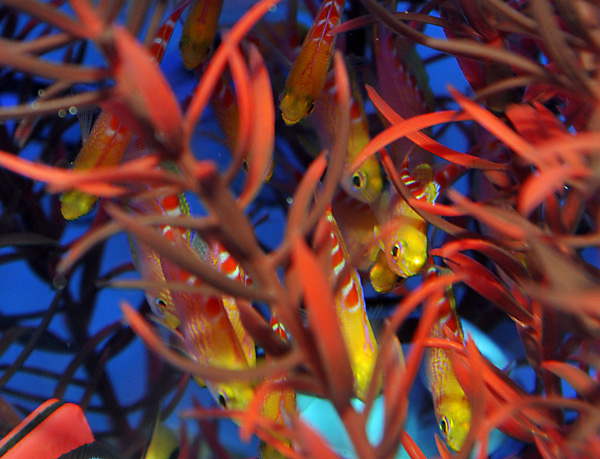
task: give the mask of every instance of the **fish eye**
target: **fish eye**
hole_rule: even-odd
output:
[[[353,175],[352,180],[352,184],[355,189],[359,190],[363,188],[365,180],[363,174],[360,172],[358,172]]]
[[[439,426],[439,427],[442,433],[447,437],[449,434],[450,427],[449,424],[448,420],[446,416],[444,416],[440,419]]]
[[[309,115],[314,111],[315,105],[314,101],[312,102],[311,102],[307,111],[307,115]]]
[[[396,258],[401,251],[401,248],[399,244],[397,243],[393,245],[391,249],[391,254],[393,258]]]
[[[154,313],[162,318],[166,317],[165,316],[164,311],[165,310],[167,306],[166,302],[162,299],[158,297],[154,297],[154,302],[151,309],[152,309]]]
[[[242,170],[243,168],[244,172],[247,172],[249,168],[249,166],[247,160],[243,160],[242,165]]]
[[[219,394],[218,398],[218,402],[223,408],[227,408],[227,405],[226,398],[223,394]]]

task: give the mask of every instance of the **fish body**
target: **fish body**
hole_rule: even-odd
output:
[[[218,368],[235,369],[246,369],[255,365],[255,353],[249,358],[246,354],[239,340],[238,335],[227,313],[222,297],[213,294],[182,291],[171,291],[176,313],[180,321],[179,330],[183,338],[186,353],[200,364]],[[207,386],[216,401],[224,408],[238,410],[242,410],[246,408],[254,396],[254,387],[246,381],[217,382],[205,380],[199,383]],[[201,281],[193,275],[163,258],[161,262],[166,282],[175,282],[192,286],[202,286]],[[176,240],[176,245],[185,250],[185,245]]]
[[[338,192],[334,197],[331,205],[332,211],[340,230],[347,249],[352,258],[352,264],[361,272],[368,272],[370,268],[376,260],[378,254],[381,250],[374,237],[374,230],[378,224],[377,217],[372,206],[367,203],[357,200],[353,198],[344,192]]]
[[[149,215],[161,215],[177,217],[189,216],[189,207],[184,195],[168,195],[161,198],[152,198],[130,202],[129,206],[139,213]],[[142,279],[146,281],[161,283],[166,281],[164,275],[159,254],[144,244],[136,240],[134,236],[130,235],[129,240],[135,266]],[[173,330],[177,329],[180,323],[169,289],[164,288],[159,289],[146,289],[145,294],[152,311],[157,319]],[[178,231],[188,244],[191,237],[189,229],[180,227],[174,227],[165,224],[161,229],[164,235],[169,236],[170,231]]]
[[[73,403],[66,403],[57,399],[51,399],[42,404],[27,417],[0,441],[0,456],[4,459],[45,458],[78,459],[117,459],[121,456],[114,452],[108,445],[95,440],[86,418],[81,408]],[[157,420],[147,447],[141,459],[168,459],[175,458],[178,446],[177,439],[171,431]]]
[[[342,185],[345,191],[351,196],[363,202],[372,203],[378,199],[383,188],[383,179],[379,162],[375,156],[370,157],[356,172],[350,174],[350,165],[370,140],[369,127],[362,98],[353,72],[348,72],[351,79],[352,94],[350,102],[350,127],[344,174]],[[322,92],[318,99],[315,109],[311,118],[322,143],[328,148],[332,146],[337,133],[341,113],[337,103],[339,90],[336,84],[334,72],[329,72]]]
[[[192,6],[189,14],[184,23],[180,42],[179,46],[184,65],[188,69],[193,69],[197,67],[207,59],[211,46],[215,39],[218,29],[218,22],[223,5],[223,0],[195,0]]]
[[[181,334],[186,354],[203,365],[232,369],[242,369],[255,366],[256,358],[254,342],[241,323],[237,300],[231,297],[184,291],[174,291],[165,288],[158,290],[145,290],[146,296],[156,317],[168,326]],[[202,286],[201,281],[191,274],[146,246],[138,242],[132,236],[132,248],[138,271],[145,281],[172,282],[194,286]],[[187,229],[164,224],[161,231],[164,237],[182,250],[187,251],[206,263],[210,263],[232,278],[238,278],[245,281],[244,274],[236,263],[224,249],[217,253],[211,253],[211,247],[197,236],[190,241]],[[215,399],[223,407],[233,409],[244,409],[254,396],[254,388],[247,381],[217,382],[196,380],[201,386],[206,385]],[[177,196],[171,195],[161,200],[151,199],[145,201],[143,211],[148,212],[151,208],[169,216],[183,215]],[[139,203],[133,208],[139,212],[142,208]]]
[[[160,416],[156,417],[154,425],[150,439],[142,456],[142,459],[174,459],[178,457],[179,449],[179,442],[175,433],[164,424],[160,422]]]
[[[255,344],[253,339],[245,329],[241,321],[238,304],[244,302],[250,307],[250,303],[246,300],[241,298],[234,298],[230,296],[224,295],[221,298],[227,314],[247,361],[249,365],[254,365],[256,358]],[[231,279],[238,281],[246,285],[251,285],[251,280],[243,269],[228,251],[223,246],[220,242],[215,241],[208,244],[210,250],[208,256],[217,270]]]
[[[355,268],[349,265],[350,261],[349,255],[330,207],[328,207],[320,227],[317,231],[317,245],[326,244],[331,262],[329,270],[332,274],[330,280],[333,285],[339,286],[335,293],[335,302],[338,319],[349,357],[354,379],[354,390],[359,399],[364,400],[369,387],[378,351],[378,346],[367,315],[364,295],[358,274]]]
[[[436,417],[441,432],[449,447],[456,452],[461,448],[470,429],[471,417],[471,405],[455,374],[451,359],[451,350],[433,347],[428,349],[426,365],[430,388],[432,395]],[[443,295],[438,300],[440,305],[439,316],[432,328],[431,337],[446,339],[445,328],[450,330],[464,344],[464,338],[461,323],[456,311],[456,305],[452,288],[448,287]],[[427,270],[426,277],[437,276],[437,269],[432,267]]]
[[[375,43],[374,47],[377,75],[379,84],[380,94],[397,113],[404,118],[408,118],[431,111],[434,106],[434,98],[430,87],[429,80],[424,64],[410,41],[397,36],[387,27],[377,24],[374,31]]]
[[[132,130],[121,122],[119,118],[106,111],[102,111],[96,120],[88,137],[84,143],[73,165],[73,170],[88,170],[100,167],[116,166],[120,163],[133,135]],[[89,213],[98,198],[93,195],[74,189],[64,192],[61,196],[61,213],[66,220],[74,220]],[[156,62],[160,62],[163,57],[168,43],[172,35],[175,24],[183,11],[183,4],[175,10],[158,30],[154,41],[150,49],[150,54]]]
[[[121,123],[119,119],[108,112],[102,111],[93,126],[88,138],[82,147],[73,165],[73,170],[89,170],[95,168],[114,166],[119,164],[132,137],[133,133],[128,127]],[[64,218],[68,220],[73,220],[89,213],[99,197],[74,189],[64,192],[61,196],[61,211]]]
[[[225,136],[225,142],[230,152],[236,152],[238,145],[239,124],[240,120],[239,109],[235,93],[231,85],[224,74],[218,81],[211,99],[211,104],[218,124]],[[274,163],[271,158],[270,164],[263,180],[268,182],[272,176],[274,168]],[[247,163],[244,166],[246,170],[250,167]],[[249,162],[247,156],[244,161]]]
[[[282,111],[282,118],[287,125],[295,125],[313,111],[316,100],[322,92],[330,62],[332,57],[336,38],[330,31],[339,24],[344,5],[344,0],[324,0],[310,29],[303,42],[301,50],[293,65],[280,98],[280,107]]]
[[[179,331],[183,338],[186,352],[198,362],[213,366],[233,369],[254,366],[256,361],[254,342],[242,325],[239,313],[238,301],[246,301],[230,297],[188,292],[176,292],[163,288],[158,290],[145,290],[147,298],[155,315],[170,328]],[[231,278],[247,284],[249,280],[237,262],[219,242],[208,243],[198,236],[192,237],[190,229],[171,225],[161,225],[162,236],[181,249],[212,265],[215,269]],[[175,282],[198,286],[202,285],[200,280],[135,239],[133,234],[131,244],[137,269],[144,281]],[[158,198],[146,198],[129,203],[129,207],[141,214],[150,215],[163,215],[173,217],[185,217],[190,215],[189,205],[183,194],[171,194]],[[219,403],[228,408],[243,409],[253,397],[254,389],[246,382],[232,382],[216,383],[202,380],[201,385],[205,384]],[[173,166],[166,163],[165,168],[173,170]]]

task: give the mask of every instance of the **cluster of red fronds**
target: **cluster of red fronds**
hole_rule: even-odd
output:
[[[24,205],[22,233],[12,226],[7,243],[47,254],[35,272],[50,282],[67,279],[75,263],[111,235],[124,230],[201,279],[216,291],[265,305],[275,313],[293,339],[284,344],[255,308],[240,309],[242,321],[249,334],[270,358],[269,363],[242,372],[202,366],[172,350],[141,315],[129,306],[123,308],[127,321],[147,345],[177,367],[207,380],[260,379],[284,370],[289,374],[285,386],[332,401],[359,457],[390,457],[401,444],[412,458],[424,455],[405,430],[410,391],[428,345],[452,348],[454,368],[473,408],[471,428],[460,458],[475,450],[485,458],[490,432],[497,428],[521,441],[526,457],[594,457],[600,450],[599,380],[600,296],[598,261],[598,191],[600,163],[595,158],[600,140],[596,127],[600,48],[598,7],[584,0],[476,0],[452,0],[423,3],[418,13],[392,14],[375,0],[360,0],[371,14],[354,20],[347,29],[378,23],[408,40],[450,55],[457,61],[476,97],[448,89],[458,108],[444,111],[441,97],[435,111],[405,120],[391,109],[375,89],[367,87],[369,97],[385,121],[352,166],[356,167],[377,153],[390,183],[436,231],[428,255],[453,273],[429,280],[410,291],[402,290],[378,338],[380,350],[373,381],[383,380],[385,411],[380,444],[369,443],[365,425],[379,386],[372,383],[363,413],[352,408],[352,376],[342,338],[330,304],[334,294],[326,282],[314,282],[313,277],[328,278],[306,241],[339,187],[348,143],[350,90],[342,55],[337,53],[333,62],[343,115],[332,151],[311,161],[292,191],[281,244],[267,252],[258,240],[247,210],[260,204],[263,175],[271,160],[276,137],[299,149],[287,127],[262,122],[275,112],[270,62],[250,43],[242,51],[239,45],[275,3],[271,0],[260,0],[227,32],[208,63],[184,112],[167,80],[135,37],[153,6],[152,25],[163,15],[164,2],[134,2],[127,29],[113,22],[119,11],[104,1],[96,8],[85,1],[71,0],[71,17],[54,6],[31,0],[1,1],[3,18],[21,14],[58,32],[20,41],[0,39],[2,73],[33,75],[51,83],[40,98],[0,108],[0,119],[20,119],[18,137],[48,135],[31,127],[38,116],[54,117],[58,110],[97,105],[121,117],[150,148],[151,154],[116,167],[78,173],[54,166],[65,154],[61,137],[66,127],[56,124],[52,140],[34,162],[19,157],[14,133],[2,126],[4,151],[0,152],[0,166],[47,185],[44,194],[75,188],[104,198],[99,223],[60,255],[61,220],[57,229],[48,229],[57,218],[56,200],[46,220],[42,206]],[[470,301],[477,301],[490,317],[510,320],[520,336],[526,364],[536,376],[535,392],[526,392],[484,358],[474,344],[429,339],[437,305],[427,299],[452,283],[469,287],[458,309],[468,311]],[[219,240],[253,278],[252,286],[241,285],[181,252],[162,237],[155,227],[176,221],[163,215],[133,218],[109,200],[138,193],[151,187],[192,193],[198,196],[208,215],[175,222]],[[230,67],[240,109],[242,149],[232,163],[240,165],[246,156],[250,167],[241,192],[233,194],[229,171],[223,172],[192,143],[192,135],[222,73]],[[384,147],[404,137],[441,160],[464,167],[470,184],[467,197],[450,187],[434,206],[413,198]],[[274,384],[259,387],[255,401],[245,412],[195,411],[195,416],[227,416],[237,419],[246,438],[255,433],[291,457],[336,457],[326,444],[295,412],[290,414],[285,430],[260,416],[260,399]],[[97,46],[108,64],[97,68],[76,64],[76,55],[57,63],[39,56],[79,40]],[[470,144],[465,153],[452,150],[432,138],[448,122],[462,127]],[[94,336],[81,334],[75,368],[91,354],[100,367],[104,357],[92,351],[120,326],[116,324]],[[395,341],[399,331],[423,304],[405,363],[399,358]],[[11,179],[24,196],[37,196],[33,186],[19,177]],[[448,38],[434,38],[421,31],[423,23],[443,28]],[[78,83],[94,84],[101,89],[71,95],[64,91]],[[174,161],[183,173],[180,177],[157,168],[161,160]],[[62,301],[72,321],[78,318],[60,292],[53,309]],[[72,384],[74,371],[61,379],[59,396]],[[2,205],[10,210],[9,190],[2,185]],[[88,367],[94,387],[105,376]],[[450,457],[447,447],[438,440],[439,455]],[[100,277],[97,264],[87,270],[98,281]],[[23,360],[12,366],[11,375],[21,370]],[[94,389],[85,394],[84,406],[94,394]],[[9,344],[19,339],[12,328]],[[565,396],[565,384],[575,391]],[[108,405],[112,394],[103,394]],[[290,439],[293,450],[281,438]]]

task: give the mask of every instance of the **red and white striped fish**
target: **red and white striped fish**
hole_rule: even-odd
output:
[[[200,293],[172,290],[171,295],[176,313],[180,322],[179,330],[183,338],[185,350],[193,359],[202,364],[217,368],[244,369],[255,366],[256,360],[254,345],[250,349],[242,345],[238,333],[244,328],[237,328],[229,317],[223,296],[206,293]],[[226,382],[205,380],[200,384],[206,384],[216,401],[225,408],[242,410],[246,408],[254,396],[254,386],[247,381],[230,381]],[[163,258],[161,264],[166,281],[201,287],[203,283],[197,277],[169,261]],[[197,254],[183,239],[179,234],[174,233],[174,243],[180,250],[187,250],[193,254]]]
[[[238,301],[246,301],[223,295],[170,290],[164,287],[159,290],[146,290],[147,298],[156,316],[168,326],[180,332],[186,352],[201,364],[230,369],[244,369],[256,365],[256,355],[254,341],[242,325],[239,313]],[[180,250],[187,252],[202,262],[212,265],[215,269],[233,279],[245,283],[249,283],[244,271],[219,242],[208,243],[196,235],[193,239],[188,228],[172,225],[161,225],[162,235]],[[136,265],[141,276],[145,281],[174,282],[201,287],[202,282],[195,276],[136,240],[133,234],[130,239]],[[206,380],[199,383],[208,387],[216,401],[224,407],[232,409],[244,409],[254,396],[254,387],[246,381],[216,382]],[[189,217],[189,208],[184,196],[171,194],[160,198],[144,198],[127,203],[131,209],[141,214],[150,215],[155,214],[176,217]]]
[[[331,264],[327,267],[331,275],[330,280],[331,284],[338,287],[335,293],[335,301],[338,318],[349,357],[354,377],[354,387],[355,393],[359,399],[364,400],[370,383],[378,351],[378,346],[367,315],[363,291],[358,273],[354,267],[350,265],[350,258],[335,219],[329,205],[315,232],[315,245],[320,253],[326,252]]]
[[[335,45],[336,37],[330,31],[339,24],[345,1],[341,0],[324,0],[310,29],[304,40],[300,53],[294,63],[286,82],[285,87],[280,97],[280,106],[284,122],[289,125],[296,124],[312,112],[316,100],[320,95],[324,87],[327,73]]]
[[[184,217],[189,216],[189,207],[184,195],[169,194],[163,197],[142,199],[128,202],[128,206],[138,213],[144,215],[163,215],[173,217]],[[142,279],[146,281],[161,283],[165,281],[159,254],[144,244],[136,240],[135,236],[129,235],[130,246],[136,268]],[[145,294],[152,311],[157,319],[173,330],[179,327],[180,321],[177,315],[170,292],[165,288],[159,289],[146,289]],[[175,236],[170,233],[177,231],[189,245],[191,241],[191,233],[188,228],[165,225],[160,228],[164,236],[169,240],[173,240]]]

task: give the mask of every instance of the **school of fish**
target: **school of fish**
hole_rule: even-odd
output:
[[[334,295],[336,312],[350,361],[355,396],[365,401],[378,355],[378,344],[368,316],[362,282],[369,282],[376,292],[389,293],[404,279],[422,273],[428,261],[428,224],[387,181],[377,156],[372,156],[355,171],[349,167],[370,140],[373,122],[363,103],[363,78],[347,64],[351,80],[350,129],[345,166],[340,189],[323,216],[314,235],[314,251],[326,253],[330,262],[325,266]],[[242,299],[207,292],[198,278],[151,249],[131,233],[130,244],[136,268],[142,280],[162,286],[144,290],[156,320],[177,335],[185,353],[198,363],[216,368],[247,369],[257,366],[257,350],[254,341],[242,324],[239,307]],[[279,98],[279,107],[284,129],[311,129],[317,134],[306,138],[307,151],[311,153],[332,148],[339,118],[338,91],[330,65],[337,40],[334,28],[342,22],[345,0],[324,0],[302,42],[295,50],[283,44],[282,54],[294,59]],[[432,102],[424,68],[412,46],[397,42],[387,29],[376,25],[374,32],[378,79],[382,91],[397,113],[406,117],[427,112]],[[179,45],[182,63],[186,69],[201,73],[215,46],[214,42],[220,29],[219,17],[223,6],[222,0],[195,0],[178,6],[159,30],[150,53],[159,64],[175,27],[188,8]],[[432,348],[428,354],[428,375],[440,431],[451,449],[460,450],[469,428],[470,418],[469,403],[453,372],[447,350]],[[142,146],[132,147],[133,131],[108,112],[101,112],[72,168],[82,170],[117,165],[135,147],[139,157]],[[218,240],[206,239],[184,227],[164,225],[155,229],[175,247],[237,282],[250,286],[251,280],[243,268]],[[441,191],[428,156],[403,139],[391,147],[403,183],[416,199],[434,205]],[[225,137],[225,144],[233,154],[238,142],[239,114],[235,90],[227,74],[222,74],[211,100],[215,117]],[[154,194],[150,197],[121,200],[122,207],[132,214],[149,216],[190,217],[190,208],[184,195]],[[253,401],[258,383],[241,381],[225,382],[196,379],[199,384],[208,388],[217,403],[226,409],[243,410]],[[263,402],[262,415],[286,427],[296,405],[296,394],[287,388],[271,393]],[[462,341],[463,337],[451,289],[440,299],[444,304],[430,336],[443,338],[446,326]],[[62,213],[66,219],[78,218],[91,211],[96,197],[72,190],[62,195]],[[283,340],[293,341],[274,316],[266,319]],[[265,444],[261,449],[262,458],[278,457],[279,453]],[[267,39],[255,35],[259,48],[273,46]],[[168,283],[184,284],[190,289],[168,289]],[[160,166],[173,173],[178,173],[172,164],[165,163]],[[272,163],[264,180],[270,180],[276,165]],[[286,374],[275,375],[273,381],[285,380]],[[281,30],[300,30],[297,24]],[[287,36],[280,36],[280,44],[288,43]]]

